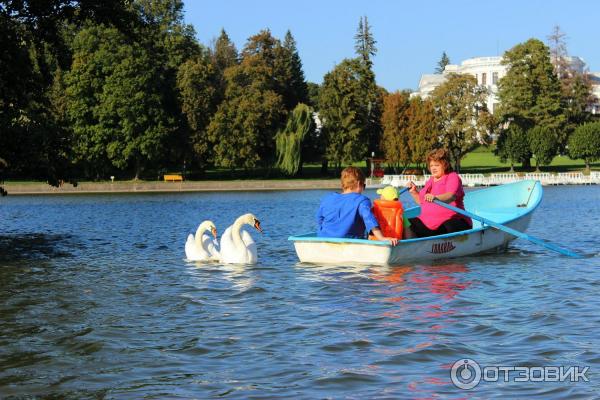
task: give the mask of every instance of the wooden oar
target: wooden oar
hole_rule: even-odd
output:
[[[509,227],[488,219],[443,202],[437,199],[434,199],[434,203],[453,211],[479,221],[484,224],[488,225],[517,237],[528,240],[533,243],[567,256],[575,258],[584,258],[583,256],[572,251],[547,242]]]

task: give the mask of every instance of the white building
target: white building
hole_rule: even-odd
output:
[[[592,93],[596,98],[596,102],[592,105],[591,109],[591,113],[594,114],[600,114],[600,72],[589,73],[592,85]]]
[[[429,97],[435,88],[446,81],[448,74],[452,73],[465,74],[472,74],[477,80],[478,84],[487,87],[488,91],[487,107],[490,112],[494,113],[498,105],[497,94],[498,89],[497,84],[499,80],[506,74],[506,66],[501,65],[502,57],[498,56],[496,57],[478,57],[465,60],[459,65],[450,64],[446,66],[442,74],[426,74],[421,77],[418,90],[410,95],[412,96],[419,96],[423,98]]]
[[[475,76],[479,85],[485,86],[488,90],[487,108],[492,114],[495,113],[499,103],[497,96],[498,90],[498,81],[506,75],[507,67],[501,64],[502,56],[495,56],[493,57],[481,57],[471,58],[464,61],[459,65],[450,64],[446,66],[442,74],[425,74],[421,76],[418,90],[412,93],[410,97],[417,96],[424,98],[429,97],[435,88],[447,80],[447,76],[451,73],[468,74]],[[584,60],[579,57],[569,57],[568,60],[572,69],[580,73],[584,72],[586,68]],[[595,74],[591,74],[595,96],[600,99],[600,73]],[[591,112],[600,112],[600,107],[595,107]]]

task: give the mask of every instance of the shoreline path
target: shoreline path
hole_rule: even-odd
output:
[[[189,181],[179,182],[141,181],[135,182],[131,181],[123,182],[81,182],[75,187],[67,183],[57,188],[42,182],[26,183],[14,183],[6,182],[2,185],[10,195],[82,194],[99,193],[122,193],[179,192],[199,192],[232,191],[297,190],[326,189],[339,189],[339,179],[323,179],[321,180],[244,180],[222,181]]]

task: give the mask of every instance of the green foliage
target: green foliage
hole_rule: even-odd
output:
[[[373,36],[371,32],[371,28],[368,22],[367,16],[365,16],[360,18],[359,24],[356,35],[354,36],[355,42],[355,50],[358,57],[362,59],[363,62],[370,65],[371,63],[371,56],[375,56],[377,49],[374,45],[377,43]]]
[[[319,96],[321,87],[317,84],[312,82],[308,82],[307,84],[308,100],[308,105],[315,109],[319,110]]]
[[[213,144],[209,139],[206,130],[212,116],[217,110],[219,95],[219,78],[218,73],[206,57],[199,56],[189,60],[180,66],[177,78],[177,85],[180,95],[180,102],[182,111],[186,117],[189,137],[192,144],[197,164],[203,171],[212,159]]]
[[[319,98],[320,112],[320,117],[323,123],[323,133],[326,138],[326,157],[337,166],[354,162],[364,158],[368,150],[366,145],[368,140],[367,121],[367,112],[364,102],[362,81],[364,65],[359,59],[346,59],[325,75]]]
[[[228,35],[224,29],[222,29],[220,34],[215,43],[214,48],[212,51],[212,63],[214,66],[221,74],[228,68],[238,64],[238,53],[234,43],[230,39]]]
[[[507,129],[501,131],[496,146],[495,153],[503,163],[509,161],[511,167],[511,171],[513,171],[515,163],[522,162],[530,157],[531,154],[527,136],[525,129],[516,123],[511,123]]]
[[[253,168],[261,164],[265,166],[270,164],[275,148],[274,136],[279,128],[284,117],[284,110],[281,96],[274,91],[269,68],[255,59],[256,55],[248,54],[240,65],[228,68],[225,73],[227,88],[224,101],[220,104],[208,127],[209,140],[215,144],[215,163],[226,168]]]
[[[410,106],[409,97],[409,93],[405,92],[395,92],[384,97],[384,105],[382,117],[383,134],[381,144],[387,164],[392,164],[395,168],[408,165],[412,160],[412,156],[409,141],[411,136],[409,116],[408,110]]]
[[[408,143],[411,155],[411,162],[418,166],[425,164],[427,154],[438,145],[438,128],[437,128],[433,102],[430,100],[424,100],[419,97],[411,98],[408,111],[408,126],[407,130],[409,134],[409,138]]]
[[[527,135],[528,137],[530,149],[536,161],[536,168],[538,171],[540,166],[549,165],[557,154],[558,146],[558,142],[556,137],[556,133],[545,127],[541,126],[536,126],[528,131]]]
[[[570,158],[575,159],[583,159],[588,171],[590,168],[590,163],[595,161],[600,160],[600,122],[590,122],[576,128],[574,132],[569,139],[568,148]]]
[[[475,76],[464,74],[450,74],[448,80],[434,90],[432,96],[439,136],[439,144],[448,149],[456,169],[459,170],[462,157],[484,139],[487,134],[487,129],[484,118],[488,113],[485,107],[487,92],[485,88],[478,85]]]
[[[285,128],[276,134],[277,166],[285,175],[293,176],[297,174],[302,164],[302,152],[304,141],[311,130],[314,130],[314,123],[311,109],[306,105],[300,102],[289,116]]]
[[[500,101],[498,112],[500,122],[505,122],[515,119],[522,120],[533,126],[542,126],[557,132],[561,132],[565,122],[565,118],[561,105],[561,93],[559,81],[554,72],[550,57],[549,48],[537,39],[531,39],[526,42],[515,46],[504,54],[502,62],[508,68],[505,76],[500,79],[498,97]]]
[[[302,63],[296,47],[296,42],[289,30],[286,33],[282,47],[280,49],[280,57],[282,65],[282,69],[284,73],[282,79],[288,80],[284,86],[283,97],[286,105],[286,109],[291,110],[299,103],[308,103],[308,89],[302,68]]]
[[[96,169],[96,174],[105,173],[109,162],[120,170],[133,165],[137,179],[144,162],[155,162],[159,157],[162,144],[172,129],[173,122],[165,112],[161,96],[161,77],[160,72],[147,51],[137,43],[129,43],[126,37],[113,28],[94,26],[80,31],[75,38],[74,47],[73,66],[66,78],[67,114],[72,124],[75,137],[75,152],[79,159],[87,162]]]
[[[437,74],[441,74],[443,73],[446,66],[451,62],[445,51],[442,54],[440,61],[438,62],[434,72]]]

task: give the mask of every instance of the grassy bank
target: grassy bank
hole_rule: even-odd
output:
[[[273,182],[274,186],[277,182],[298,181],[300,188],[308,184],[303,181],[315,181],[315,187],[322,185],[316,181],[339,179],[339,172],[330,167],[327,174],[323,174],[321,164],[313,163],[304,164],[301,174],[295,177],[286,176],[276,169],[257,168],[252,170],[234,169],[235,170],[216,168],[205,171],[201,174],[196,171],[186,171],[185,175],[187,183],[200,182],[214,182],[212,183],[253,180]],[[510,171],[510,164],[501,162],[493,153],[493,148],[481,146],[465,156],[461,162],[461,173],[480,173],[485,174],[506,172]],[[540,167],[543,172],[577,172],[582,171],[586,168],[583,160],[573,160],[565,156],[556,156],[549,166]],[[141,181],[124,180],[125,176],[115,178],[115,184],[120,183],[131,185],[149,183],[160,183],[163,173],[175,173],[182,174],[182,170],[171,169],[159,173],[151,172],[145,175]],[[9,180],[5,183],[12,185],[35,185],[41,183],[33,181]],[[533,166],[527,170],[519,164],[515,165],[515,171],[520,173],[531,172],[535,170],[535,160],[531,159]],[[111,184],[110,178],[105,179],[87,183],[91,184]],[[369,168],[364,161],[353,164],[368,171]],[[595,163],[590,166],[596,170],[600,170],[600,163]],[[386,174],[395,174],[392,168],[386,168]],[[411,166],[414,170],[417,166]],[[82,180],[81,184],[87,182]]]

